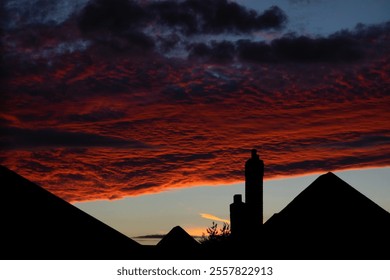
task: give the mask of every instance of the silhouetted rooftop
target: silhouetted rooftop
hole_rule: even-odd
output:
[[[124,235],[51,193],[4,167],[0,166],[1,197],[0,208],[1,227],[0,236],[1,247],[0,254],[0,259],[121,259],[142,258],[141,252],[142,246]]]
[[[380,222],[388,221],[390,214],[378,205],[331,172],[320,176],[311,184],[305,189],[295,198],[276,216],[280,223],[285,219],[284,223],[300,223],[305,223],[310,221],[310,224],[324,224],[325,221],[329,220],[329,224],[337,224],[344,225],[353,221],[359,224],[360,228],[364,224],[377,220]]]
[[[301,255],[305,258],[360,258],[364,257],[375,258],[384,258],[384,248],[390,249],[390,214],[385,210],[335,175],[330,172],[320,176],[287,205],[284,209],[270,218],[264,225],[266,238],[272,239],[275,246],[282,250],[291,251],[287,258],[294,258]],[[388,251],[386,256],[390,257]]]
[[[190,247],[194,247],[199,246],[199,243],[192,237],[182,228],[179,226],[174,226],[168,234],[161,239],[157,246],[162,247],[175,247],[185,249],[183,248]]]
[[[227,259],[375,259],[390,259],[390,214],[382,208],[331,172],[320,176],[283,209],[268,220],[260,233],[255,231],[252,236],[248,236],[246,247],[238,246],[226,243],[221,255],[215,255],[214,251],[203,247],[183,229],[179,226],[174,227],[156,246],[149,247],[141,245],[51,193],[0,165],[1,198],[0,205],[1,229],[0,234],[1,246],[0,259],[179,259],[216,258]]]

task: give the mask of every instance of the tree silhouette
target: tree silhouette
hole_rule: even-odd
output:
[[[206,229],[208,235],[206,236],[203,232],[202,237],[200,241],[201,244],[212,244],[223,243],[229,240],[230,238],[231,231],[230,230],[230,226],[229,224],[224,222],[222,228],[218,229],[218,224],[214,222],[212,222],[212,226]]]

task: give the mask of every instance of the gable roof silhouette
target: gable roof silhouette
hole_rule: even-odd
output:
[[[0,207],[1,228],[0,233],[1,248],[0,253],[0,259],[123,259],[142,258],[142,246],[136,242],[46,190],[4,167],[0,165],[1,198]]]
[[[282,250],[288,250],[296,254],[306,252],[321,258],[331,258],[343,256],[350,258],[361,258],[365,253],[374,254],[378,258],[383,258],[385,253],[390,258],[390,252],[384,252],[390,248],[390,214],[371,200],[335,175],[330,172],[320,176],[287,205],[284,209],[270,218],[264,225],[265,236],[272,239],[277,247]]]
[[[334,174],[330,172],[320,176],[287,205],[282,211],[270,219],[267,223],[285,223],[302,224],[310,221],[311,226],[315,225],[322,226],[326,225],[325,221],[318,218],[324,218],[331,224],[340,226],[351,225],[358,223],[360,228],[363,224],[368,225],[378,224],[382,226],[385,222],[389,222],[390,214],[382,208],[341,179]],[[272,221],[274,219],[279,221]]]
[[[172,228],[170,232],[161,239],[157,245],[157,246],[162,247],[179,248],[183,249],[187,248],[191,248],[195,247],[199,245],[199,243],[182,228],[179,226],[174,226],[176,227]]]
[[[155,257],[159,259],[197,259],[202,257],[200,249],[200,244],[183,229],[179,226],[175,226],[167,235],[165,235],[155,247]]]

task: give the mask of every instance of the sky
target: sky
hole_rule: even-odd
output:
[[[232,194],[242,191],[243,165],[252,148],[257,148],[266,165],[265,178],[270,185],[268,216],[284,204],[320,174],[329,171],[354,170],[351,179],[376,202],[389,210],[385,184],[390,164],[390,83],[390,1],[343,1],[303,0],[263,1],[191,0],[179,1],[79,0],[75,1],[5,0],[0,12],[1,40],[0,74],[2,102],[0,106],[0,163],[110,224],[119,225],[130,236],[163,232],[176,221],[191,229],[208,226],[210,215],[221,221],[228,219],[226,209]],[[160,207],[172,207],[166,216]],[[223,199],[223,203],[214,203],[216,197]],[[161,225],[154,220],[162,214]],[[379,184],[365,180],[369,176]],[[133,230],[122,226],[131,223]],[[213,203],[221,206],[208,208]],[[283,203],[275,197],[283,197]]]
[[[240,194],[244,197],[244,183],[216,186],[201,186],[193,188],[185,188],[175,189],[151,195],[145,195],[125,198],[113,202],[106,200],[76,203],[75,206],[88,213],[98,218],[102,221],[130,237],[136,237],[153,234],[166,234],[175,226],[179,225],[194,236],[201,236],[207,234],[206,230],[214,222],[218,224],[218,228],[222,227],[223,223],[229,221],[229,206],[233,201],[233,195]],[[359,170],[348,170],[333,172],[343,180],[384,209],[390,212],[390,197],[389,192],[390,168],[374,168]],[[323,173],[299,176],[286,179],[265,180],[264,185],[264,221],[268,220],[273,214],[279,212],[294,198]],[[137,241],[153,244],[159,240],[150,241],[136,238]],[[140,208],[144,212],[140,215]]]

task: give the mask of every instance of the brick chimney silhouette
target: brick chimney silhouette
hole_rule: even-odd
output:
[[[230,216],[231,224],[230,222],[232,238],[239,241],[243,241],[251,234],[260,232],[263,224],[263,187],[264,167],[264,163],[259,156],[256,149],[251,149],[251,157],[245,162],[245,204],[242,200],[242,196],[238,194],[234,195],[234,201],[230,206]]]
[[[264,166],[264,162],[260,159],[256,149],[252,149],[251,154],[251,158],[246,161],[245,168],[245,202],[247,206],[248,210],[249,219],[253,222],[256,229],[260,229],[260,228],[263,223],[263,188]]]

